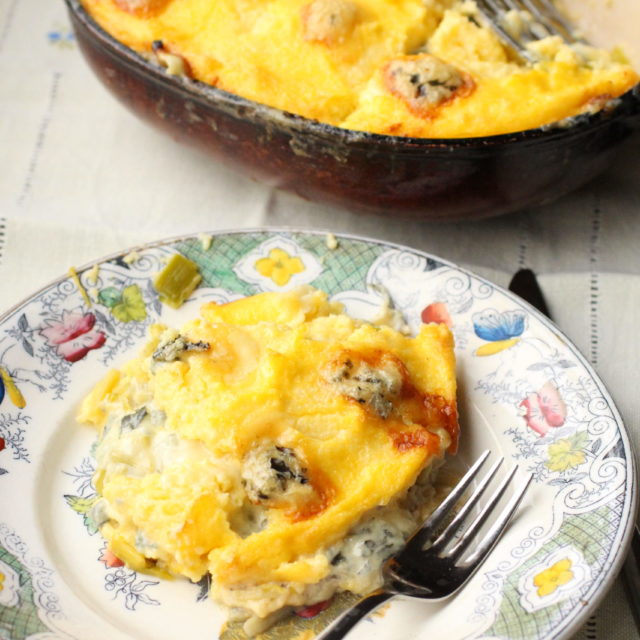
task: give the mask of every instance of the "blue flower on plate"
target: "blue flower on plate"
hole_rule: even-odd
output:
[[[526,313],[521,310],[515,310],[500,312],[494,309],[489,309],[473,314],[472,318],[475,335],[489,342],[476,350],[475,354],[479,356],[485,356],[497,353],[512,346],[518,342],[526,327]]]

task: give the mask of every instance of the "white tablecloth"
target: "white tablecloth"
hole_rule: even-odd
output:
[[[553,204],[496,219],[473,223],[437,224],[357,214],[313,204],[256,183],[213,162],[201,152],[183,147],[144,125],[115,102],[89,71],[74,43],[62,1],[0,0],[0,313],[48,281],[66,272],[70,265],[79,265],[116,250],[174,234],[269,225],[346,231],[406,244],[466,266],[505,286],[518,267],[528,266],[538,273],[554,319],[592,362],[615,397],[636,446],[640,451],[640,406],[637,389],[637,369],[640,355],[640,139],[626,145],[608,173],[591,184]],[[639,638],[618,582],[577,638],[581,640],[617,640]]]

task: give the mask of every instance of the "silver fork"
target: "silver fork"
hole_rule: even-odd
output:
[[[466,548],[476,540],[481,529],[489,523],[489,519],[501,498],[511,484],[518,468],[514,467],[493,493],[484,506],[467,527],[461,531],[463,525],[496,474],[504,459],[497,460],[444,530],[437,536],[439,530],[458,504],[490,455],[490,451],[485,451],[441,504],[412,536],[404,547],[387,561],[383,567],[384,584],[381,588],[358,601],[317,636],[315,640],[340,640],[365,616],[396,595],[405,595],[423,599],[436,600],[446,598],[460,589],[480,566],[503,533],[521,501],[533,477],[528,476],[516,490],[508,502],[476,545],[471,553],[465,555]]]
[[[501,40],[511,47],[518,55],[527,61],[533,62],[537,59],[535,55],[526,45],[531,42],[549,36],[559,36],[567,43],[585,42],[575,32],[571,24],[561,13],[551,0],[475,0],[479,11]],[[512,10],[528,13],[532,18],[523,22],[524,28],[518,33],[508,27],[505,21],[505,14]]]

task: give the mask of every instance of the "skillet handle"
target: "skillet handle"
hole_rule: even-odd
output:
[[[345,637],[350,630],[364,617],[395,595],[382,590],[378,590],[363,598],[342,614],[331,624],[318,635],[314,640],[339,640]]]

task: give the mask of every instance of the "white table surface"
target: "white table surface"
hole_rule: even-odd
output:
[[[526,266],[538,273],[554,319],[593,364],[616,400],[636,447],[640,450],[640,403],[637,393],[640,313],[640,138],[624,146],[611,170],[587,186],[553,204],[486,221],[472,223],[438,224],[356,214],[303,201],[295,196],[273,190],[215,163],[203,153],[183,146],[145,126],[118,104],[96,80],[82,59],[73,40],[62,0],[44,3],[33,0],[0,0],[0,312],[73,266],[132,245],[183,233],[263,226],[287,226],[355,233],[408,245],[459,263],[505,286],[516,269]],[[639,638],[618,581],[577,639],[613,640]]]

